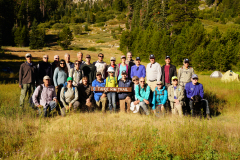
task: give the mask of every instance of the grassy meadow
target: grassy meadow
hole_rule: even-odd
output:
[[[218,79],[213,79],[205,75],[201,75],[200,82],[204,84],[205,96],[209,101],[211,109],[212,119],[210,120],[189,117],[179,118],[168,115],[164,117],[157,118],[152,115],[148,116],[137,114],[103,114],[99,112],[91,113],[78,113],[74,114],[70,113],[65,117],[55,116],[47,118],[40,118],[36,116],[36,112],[26,106],[24,110],[18,109],[20,90],[17,84],[0,85],[0,142],[0,158],[5,159],[240,159],[240,111],[239,107],[240,101],[240,94],[239,87],[240,83],[236,82],[228,83],[223,83]]]

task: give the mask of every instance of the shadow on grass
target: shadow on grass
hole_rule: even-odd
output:
[[[57,46],[58,45],[57,40],[59,39],[58,35],[57,35],[49,34],[51,35],[47,35],[45,36],[46,44],[45,46],[48,47]]]
[[[223,108],[226,104],[227,103],[226,100],[218,98],[215,93],[209,92],[208,91],[204,93],[204,99],[207,99],[208,101],[209,106],[211,115],[213,116],[217,116],[221,115],[221,112]]]

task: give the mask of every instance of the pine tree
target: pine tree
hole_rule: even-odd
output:
[[[28,45],[28,37],[29,37],[28,35],[29,33],[27,28],[24,24],[23,28],[22,26],[18,27],[17,28],[14,33],[14,41],[16,45],[20,47],[24,47]]]
[[[60,32],[59,37],[60,41],[59,39],[58,43],[62,48],[63,49],[68,49],[69,45],[71,45],[71,41],[73,41],[73,37],[72,32],[71,32],[69,27],[65,26],[67,27],[64,27],[62,31]]]
[[[42,49],[44,47],[45,43],[45,30],[43,29],[38,29],[37,27],[38,25],[36,19],[34,19],[31,29],[30,37],[30,41],[29,46],[30,44],[30,49]]]

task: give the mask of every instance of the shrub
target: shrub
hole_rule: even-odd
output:
[[[235,21],[235,24],[240,24],[240,17],[239,16],[235,19],[234,23]]]
[[[114,19],[115,17],[116,16],[112,14],[107,16],[107,20]]]
[[[118,21],[119,20],[122,20],[126,18],[126,15],[123,13],[117,16]]]
[[[101,40],[97,40],[96,43],[105,43],[105,41]]]
[[[96,23],[102,22],[106,22],[107,20],[106,16],[104,15],[100,15],[96,16]]]
[[[79,26],[74,26],[73,29],[74,34],[77,35],[82,33],[82,28]]]
[[[38,26],[38,28],[50,28],[50,23],[48,22],[44,22],[46,23],[40,23]]]
[[[69,45],[70,45],[72,40],[73,40],[73,36],[71,30],[70,32],[70,28],[66,26],[67,27],[64,27],[62,31],[61,31],[59,35],[60,41],[59,39],[58,43],[62,48],[63,49],[68,49]]]
[[[65,24],[60,23],[56,23],[51,27],[56,30],[57,30],[61,29],[65,27]]]
[[[94,47],[90,47],[86,50],[91,51],[96,51],[98,50]]]
[[[88,28],[88,24],[87,23],[84,27],[85,31],[92,31]]]
[[[105,24],[105,22],[101,22],[93,25],[95,26],[93,27],[103,27]]]
[[[64,23],[70,23],[71,18],[67,16],[63,16],[61,19],[61,22]]]

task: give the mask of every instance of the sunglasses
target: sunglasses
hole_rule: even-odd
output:
[[[72,82],[70,79],[68,82]]]
[[[58,59],[60,58],[56,58],[54,59]]]
[[[173,79],[173,81],[179,81],[177,79]]]
[[[141,81],[139,82],[144,83],[146,81]]]
[[[195,80],[199,80],[196,78],[192,79]]]
[[[114,61],[116,60],[112,60],[110,61]]]
[[[62,64],[66,64],[64,63],[59,63]]]
[[[31,56],[27,56],[26,58],[31,58]]]
[[[50,59],[47,57],[42,57],[45,59]]]
[[[75,65],[79,65],[79,63],[75,63]]]
[[[115,73],[113,72],[108,72],[111,73]]]
[[[100,57],[105,57],[103,56],[97,56]]]
[[[156,84],[159,85],[163,85],[161,84]]]

